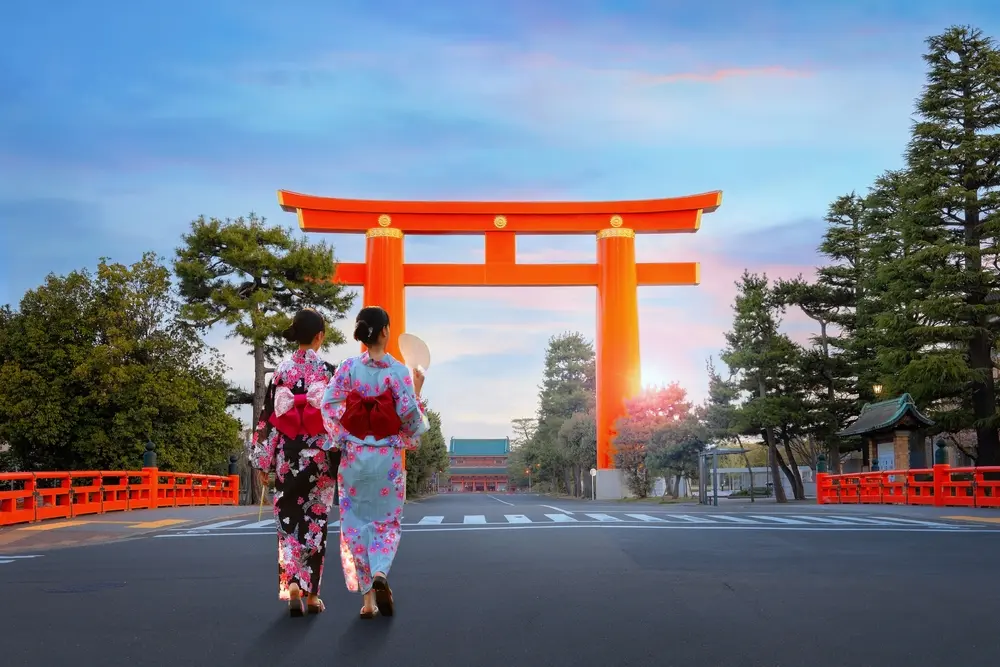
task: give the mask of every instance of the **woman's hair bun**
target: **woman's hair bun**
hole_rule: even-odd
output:
[[[382,308],[378,306],[369,306],[362,309],[357,316],[354,334],[354,339],[369,347],[377,343],[384,329],[390,325],[388,313]]]
[[[371,340],[372,332],[372,328],[369,324],[362,320],[359,320],[356,324],[353,338],[359,342],[366,343]]]
[[[305,308],[296,313],[289,326],[282,333],[282,337],[288,341],[302,345],[311,345],[319,333],[325,332],[325,322],[322,316],[315,309]]]

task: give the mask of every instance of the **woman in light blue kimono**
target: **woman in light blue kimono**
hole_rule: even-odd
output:
[[[332,437],[331,446],[341,450],[338,480],[340,495],[340,553],[347,589],[364,595],[360,618],[371,619],[378,615],[393,616],[394,603],[387,577],[397,550],[401,533],[400,519],[405,497],[405,478],[401,451],[418,448],[420,436],[430,428],[424,406],[419,397],[424,379],[423,373],[417,370],[412,373],[384,350],[389,336],[389,315],[381,306],[363,308],[357,316],[354,338],[367,347],[365,354],[344,361],[327,387],[321,407],[326,428]]]

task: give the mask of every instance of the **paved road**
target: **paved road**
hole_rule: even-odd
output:
[[[932,667],[998,663],[1000,648],[992,602],[1000,598],[1000,577],[996,576],[1000,539],[998,515],[964,511],[976,520],[951,519],[910,508],[818,508],[809,504],[782,509],[765,502],[750,508],[588,503],[529,496],[454,495],[407,505],[403,518],[407,528],[392,576],[398,616],[367,623],[356,618],[360,599],[345,592],[336,562],[328,563],[324,593],[329,612],[318,618],[289,619],[276,597],[273,531],[255,525],[256,514],[221,514],[145,532],[126,541],[26,553],[0,559],[0,662],[6,667],[79,664],[81,660],[117,667],[233,664],[269,666],[297,664],[439,666],[445,665],[579,667],[648,665]]]

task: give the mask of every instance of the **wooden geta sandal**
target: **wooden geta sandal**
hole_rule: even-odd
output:
[[[375,575],[373,582],[373,589],[375,593],[376,604],[382,615],[388,617],[394,616],[394,602],[392,592],[384,575]]]

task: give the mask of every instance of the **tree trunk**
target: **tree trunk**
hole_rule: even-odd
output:
[[[680,495],[680,486],[682,475],[678,473],[674,476],[672,492],[672,496],[674,499],[678,499]]]
[[[765,426],[765,437],[767,442],[769,457],[769,463],[771,470],[771,476],[774,481],[774,495],[776,503],[787,503],[787,498],[783,486],[780,482],[778,463],[778,452],[775,438],[774,429],[770,426]],[[766,398],[766,386],[763,377],[758,376],[758,386],[759,398]]]
[[[842,468],[839,443],[835,442],[831,442],[827,444],[828,470],[829,474],[841,474]]]
[[[253,349],[254,365],[254,385],[251,424],[251,429],[255,428],[262,412],[266,390],[265,378],[266,374],[264,347],[260,344],[255,344]],[[256,474],[251,474],[250,485],[250,504],[259,504],[263,490]]]
[[[804,487],[800,472],[791,447],[787,439],[784,439],[783,446],[789,462],[789,468],[792,475],[793,491],[795,500],[805,500]]]
[[[750,483],[749,491],[749,495],[751,503],[755,503],[754,479],[754,475],[752,467],[750,463],[748,455],[744,451],[744,457],[745,463],[747,467]]]
[[[781,455],[780,451],[776,447],[775,449],[776,461],[782,472],[788,480],[793,490],[793,496],[798,500],[799,490],[797,487],[795,477],[791,468],[786,463]]]
[[[996,394],[991,353],[991,346],[987,334],[984,332],[976,334],[969,344],[969,361],[972,368],[981,373],[982,381],[971,382],[973,414],[977,422],[985,423],[985,425],[976,427],[977,443],[976,465],[981,466],[993,466],[1000,465],[1000,435],[994,424],[997,410],[996,405]]]

